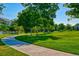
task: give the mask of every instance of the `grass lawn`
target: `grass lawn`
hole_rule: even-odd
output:
[[[27,56],[27,55],[14,49],[5,45],[1,40],[1,39],[0,40],[0,56]],[[0,39],[1,38],[9,36],[12,36],[12,34],[0,34]]]
[[[64,32],[55,32],[48,34],[43,34],[36,36],[30,36],[26,35],[22,36],[17,36],[16,39],[27,42],[41,46],[42,46],[53,49],[62,51],[75,54],[79,55],[79,32],[77,31],[66,31]]]

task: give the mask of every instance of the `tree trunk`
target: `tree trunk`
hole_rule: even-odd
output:
[[[32,29],[30,29],[30,34],[32,37]]]

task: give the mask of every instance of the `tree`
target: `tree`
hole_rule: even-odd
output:
[[[74,28],[69,24],[66,25],[66,30],[72,30]]]
[[[0,14],[2,14],[2,12],[5,7],[4,5],[0,3]]]
[[[52,3],[53,4],[47,3],[48,4],[42,3],[24,3],[22,4],[25,8],[23,11],[18,14],[18,24],[23,26],[24,30],[27,32],[28,31],[32,31],[32,28],[36,26],[36,27],[40,27],[39,26],[45,30],[47,26],[48,28],[51,24],[53,27],[53,18],[57,17],[56,16],[56,12],[59,8],[58,9],[58,4]],[[48,27],[48,25],[49,25],[49,26]]]
[[[25,31],[25,32],[30,31],[32,31],[33,26],[35,26],[37,24],[36,19],[40,18],[39,17],[39,15],[37,11],[38,10],[31,9],[29,6],[28,10],[26,9],[21,12],[23,13],[19,13],[18,18],[18,24],[23,26],[23,27]]]
[[[71,10],[66,11],[66,15],[70,16],[72,18],[79,18],[79,3],[68,3],[63,5]]]
[[[9,27],[7,25],[3,24],[1,25],[0,26],[0,30],[5,32],[8,31]]]
[[[17,19],[14,19],[10,21],[9,30],[10,31],[11,31],[15,32],[19,34],[19,33],[23,33],[24,31],[23,27],[22,26],[18,26],[17,21]]]
[[[8,31],[9,28],[8,23],[8,19],[2,18],[0,18],[0,30],[3,31]]]
[[[4,18],[2,18],[0,17],[0,26],[0,30],[5,32],[9,30],[8,21],[8,19]],[[0,16],[2,15],[3,15],[3,9],[5,8],[4,4],[0,3]]]
[[[54,30],[57,31],[58,31],[58,25],[56,24],[54,24]]]
[[[79,3],[67,3],[63,5],[68,8],[70,9],[67,11],[66,10],[66,15],[70,16],[71,20],[73,18],[79,18]],[[78,25],[75,25],[74,27],[73,25],[73,29],[75,26],[75,29],[78,29]]]
[[[74,30],[79,30],[79,23],[78,23],[74,25]]]
[[[62,23],[58,25],[58,30],[61,31],[65,30],[65,25]]]

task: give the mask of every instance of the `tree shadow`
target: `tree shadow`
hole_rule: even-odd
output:
[[[10,38],[6,38],[1,41],[5,44],[3,45],[8,45],[9,46],[13,45],[18,47],[24,45],[28,45],[30,44],[22,41],[17,40],[13,37],[14,38],[8,37]]]
[[[42,41],[50,39],[55,40],[57,40],[61,38],[59,37],[53,36],[49,36],[43,35],[39,34],[41,35],[32,36],[26,35],[16,37],[17,40],[18,38],[18,40],[30,43],[34,43],[38,41]]]
[[[0,38],[0,46],[5,45],[1,40]]]
[[[56,36],[48,36],[48,35],[39,34],[39,35],[22,35],[22,36],[17,36],[17,37],[10,37],[0,40],[0,46],[3,45],[7,44],[7,45],[16,45],[16,46],[28,45],[39,41],[44,41],[49,39],[56,40],[60,39],[59,37],[56,37]],[[4,43],[6,43],[4,44]],[[15,39],[16,38],[16,39]]]

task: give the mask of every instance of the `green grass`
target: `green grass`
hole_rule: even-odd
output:
[[[16,39],[27,42],[41,46],[53,49],[62,51],[70,53],[79,55],[79,32],[77,31],[67,31],[63,32],[55,32],[48,34],[43,34],[36,36],[30,36],[26,35],[22,36],[17,36]]]
[[[0,40],[0,56],[27,56],[27,55],[14,49],[10,47],[5,45],[1,40],[1,38]],[[14,34],[0,34],[0,38],[8,37],[6,36],[12,36]]]
[[[15,34],[0,34],[0,38],[8,37],[13,35],[17,35]]]

